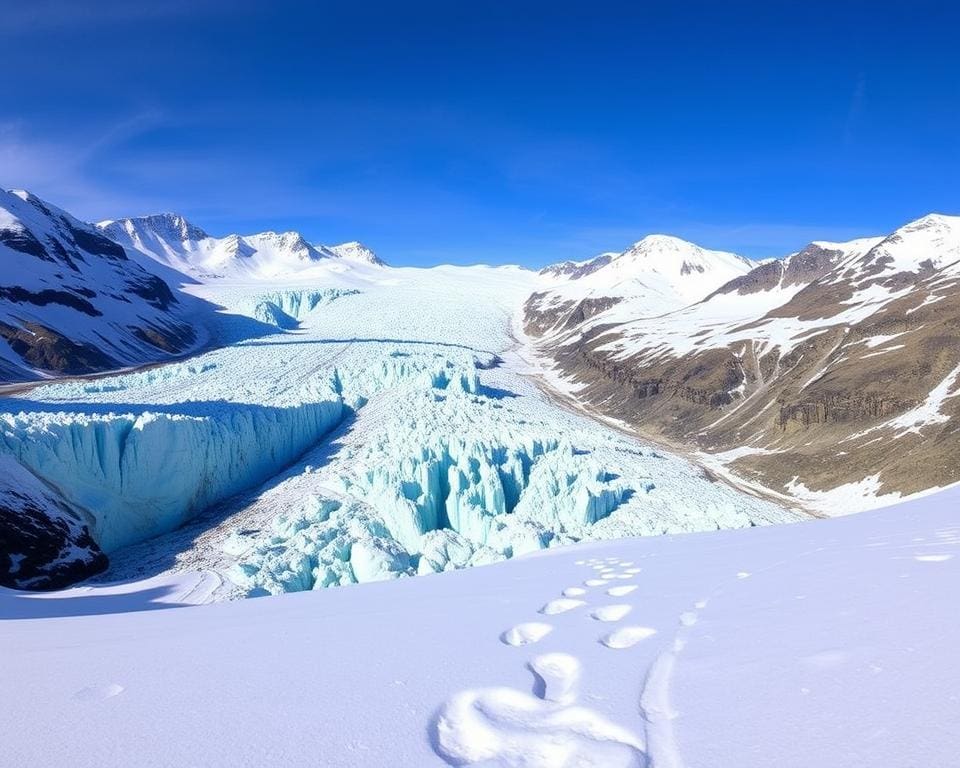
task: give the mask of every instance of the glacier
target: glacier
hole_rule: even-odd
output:
[[[238,339],[189,360],[108,377],[55,382],[0,400],[0,454],[7,454],[55,491],[82,516],[112,565],[100,580],[147,578],[171,571],[209,569],[222,583],[208,597],[217,600],[407,577],[485,564],[584,540],[747,526],[798,519],[798,514],[709,480],[697,466],[553,403],[537,386],[537,372],[515,327],[516,312],[538,278],[519,268],[436,268],[424,270],[357,266],[348,271],[333,262],[304,282],[197,284],[184,288],[221,307],[219,338],[228,338],[241,319],[252,317],[275,326],[276,334]]]

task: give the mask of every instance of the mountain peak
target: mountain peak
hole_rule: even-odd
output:
[[[613,264],[618,264],[624,269],[629,263],[632,268],[639,268],[644,271],[669,272],[679,271],[679,275],[702,274],[720,269],[737,273],[743,273],[753,268],[754,264],[744,257],[729,252],[709,250],[690,242],[674,236],[661,234],[651,234],[636,242],[621,254],[613,258]]]
[[[97,222],[96,226],[112,238],[124,231],[131,239],[141,240],[149,234],[168,241],[174,240],[182,243],[202,241],[210,237],[205,231],[189,222],[184,216],[171,212],[164,212],[142,216]]]
[[[949,231],[960,230],[960,216],[956,216],[937,213],[930,213],[903,226],[897,231],[910,232],[929,230],[940,230]]]
[[[358,241],[349,241],[337,245],[331,246],[329,250],[339,257],[342,258],[378,266],[385,266],[385,262],[377,256],[374,251]]]

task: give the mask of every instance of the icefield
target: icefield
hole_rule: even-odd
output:
[[[953,663],[960,636],[960,616],[952,607],[960,571],[960,528],[955,517],[960,491],[954,489],[884,509],[835,519],[731,531],[585,542],[519,556],[495,566],[382,583],[179,609],[210,597],[219,585],[213,572],[188,572],[46,594],[0,590],[0,658],[7,659],[1,704],[5,758],[11,765],[162,766],[473,766],[519,768],[737,766],[741,768],[848,768],[852,766],[950,766],[956,764],[956,724],[960,719],[960,684]]]
[[[226,308],[214,336],[229,337],[232,318],[251,317],[277,328],[277,334],[239,340],[191,359],[121,375],[51,383],[0,401],[0,452],[9,454],[88,520],[92,534],[112,563],[100,581],[153,577],[174,570],[210,570],[222,585],[204,599],[224,599],[402,577],[495,562],[529,552],[589,539],[743,527],[798,519],[799,514],[712,481],[696,466],[553,403],[537,387],[535,365],[514,328],[518,309],[540,278],[523,269],[507,267],[404,269],[334,263],[313,268],[309,276],[272,284],[223,281],[189,286],[187,290]]]

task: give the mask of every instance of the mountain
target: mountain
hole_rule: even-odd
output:
[[[356,241],[352,241],[329,247],[329,250],[339,257],[347,260],[351,260],[376,266],[386,266],[386,263],[376,255],[376,253],[361,243]]]
[[[621,321],[634,317],[637,311],[650,315],[664,314],[695,302],[714,289],[734,278],[749,272],[753,265],[749,260],[731,253],[707,250],[678,238],[662,235],[649,235],[621,253],[604,253],[582,262],[567,261],[547,267],[539,273],[551,283],[545,290],[533,294],[526,304],[526,319],[541,334],[554,330],[578,328],[588,320],[592,323]]]
[[[960,438],[953,418],[960,415],[956,378],[960,373],[960,349],[955,340],[960,321],[960,218],[930,214],[887,235],[841,243],[816,242],[782,260],[764,263],[708,293],[697,303],[655,317],[639,300],[628,305],[633,317],[609,318],[609,313],[571,328],[544,327],[536,294],[528,302],[525,323],[582,401],[632,424],[651,437],[719,454],[721,469],[834,512],[868,506],[887,493],[909,493],[960,481]]]
[[[341,259],[378,266],[384,264],[375,254],[360,243],[352,242],[332,247],[310,243],[298,232],[265,232],[249,235],[232,234],[217,239],[191,224],[178,214],[166,213],[126,219],[102,221],[96,226],[113,241],[144,254],[164,265],[200,281],[225,278],[259,280],[303,274],[331,259]]]
[[[189,315],[195,308],[197,300],[174,292],[164,280],[133,262],[125,249],[92,227],[25,191],[0,191],[0,261],[4,266],[0,284],[0,381],[33,379],[46,373],[75,374],[114,368],[166,358],[197,346],[204,334],[191,325]]]

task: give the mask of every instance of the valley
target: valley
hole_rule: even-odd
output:
[[[60,225],[43,225],[33,240],[80,263],[97,231],[112,235],[128,262],[163,281],[174,300],[168,322],[189,324],[194,345],[175,350],[124,345],[125,319],[106,311],[74,326],[49,274],[30,290],[62,302],[49,319],[13,288],[0,305],[8,323],[45,323],[81,350],[95,338],[130,354],[72,358],[70,370],[14,346],[1,350],[10,373],[0,398],[0,531],[5,559],[0,654],[23,648],[49,672],[40,688],[25,664],[8,681],[18,695],[0,708],[13,733],[7,748],[24,764],[63,758],[75,766],[117,764],[135,752],[143,765],[268,763],[351,766],[388,752],[403,764],[670,768],[736,753],[738,766],[842,766],[891,754],[873,725],[892,718],[929,740],[897,757],[937,765],[945,755],[929,712],[957,706],[951,682],[923,659],[940,657],[957,631],[941,612],[958,544],[953,489],[872,513],[828,520],[892,498],[873,475],[890,471],[879,453],[864,452],[853,490],[818,498],[806,464],[763,436],[778,429],[813,455],[827,437],[845,444],[893,427],[937,452],[931,428],[949,429],[953,386],[948,344],[935,372],[914,366],[924,400],[886,397],[838,419],[837,400],[796,413],[785,396],[799,376],[811,388],[847,365],[869,377],[872,360],[897,361],[897,335],[937,327],[939,296],[952,287],[949,239],[942,233],[922,255],[943,267],[887,274],[877,240],[825,247],[761,265],[664,236],[647,237],[622,253],[533,271],[516,267],[391,267],[359,243],[316,247],[292,232],[217,238],[172,214],[86,226],[25,194],[19,200],[86,235],[64,239]],[[951,476],[933,473],[902,489],[928,491]],[[905,717],[899,704],[919,684],[927,696]],[[35,247],[5,252],[7,260],[38,259]],[[200,737],[213,706],[219,737]],[[750,464],[765,457],[791,477]],[[767,734],[762,744],[744,751],[758,726]],[[800,734],[800,744],[786,755],[777,745]],[[823,310],[807,318],[805,290]],[[860,712],[842,722],[841,740],[834,712]],[[150,716],[163,724],[155,733],[141,727]],[[851,304],[847,282],[867,297]],[[891,629],[893,605],[904,621]]]

